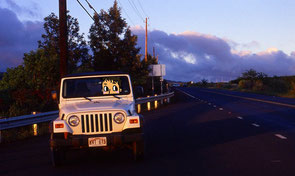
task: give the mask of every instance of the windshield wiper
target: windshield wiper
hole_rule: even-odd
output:
[[[87,97],[82,97],[85,98],[87,100],[91,101],[93,100]]]

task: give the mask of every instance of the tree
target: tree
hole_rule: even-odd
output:
[[[77,71],[78,68],[87,65],[89,65],[90,59],[86,42],[82,34],[79,33],[80,27],[79,29],[79,24],[76,18],[74,18],[67,14],[67,20],[68,42],[68,72],[71,73]],[[44,18],[44,26],[45,34],[42,35],[42,40],[38,42],[38,48],[43,49],[46,55],[50,57],[55,57],[59,58],[59,52],[60,54],[59,45],[59,20],[57,16],[52,12],[50,15]]]
[[[262,72],[257,72],[257,71],[253,69],[249,69],[251,70],[248,70],[242,73],[242,77],[239,79],[243,79],[252,80],[257,79],[261,80],[267,77],[267,74],[266,74]]]
[[[203,87],[207,87],[208,83],[208,80],[204,79],[202,79],[201,82],[201,86]]]
[[[89,43],[94,55],[93,64],[95,70],[118,70],[119,60],[121,59],[122,55],[121,55],[123,47],[123,42],[120,37],[124,35],[127,25],[124,19],[121,18],[120,10],[117,5],[116,0],[112,8],[107,12],[103,10],[98,14],[94,14],[94,22],[90,29],[90,33],[89,37],[90,41]]]
[[[251,70],[247,70],[246,72],[242,73],[242,78],[245,79],[253,79],[257,78],[258,73],[256,73],[258,72],[253,69],[249,69]]]
[[[9,106],[8,112],[2,113],[11,116],[15,116],[29,113],[32,111],[48,111],[57,108],[55,103],[51,99],[50,94],[52,90],[58,90],[60,78],[59,69],[59,34],[58,30],[59,22],[57,16],[53,13],[45,18],[44,28],[45,32],[42,36],[42,40],[38,42],[38,48],[35,50],[24,54],[23,60],[24,60],[23,64],[15,68],[7,69],[7,71],[0,82],[0,93],[6,93],[10,96],[0,96],[2,103],[0,101],[0,110],[3,110],[2,106],[8,102]],[[68,36],[69,58],[69,68],[70,72],[84,71],[90,67],[90,58],[88,54],[88,49],[85,41],[83,35],[79,34],[79,25],[77,20],[69,15],[68,16]]]
[[[133,82],[137,85],[141,84],[145,84],[149,71],[148,65],[155,63],[155,58],[150,59],[148,64],[141,60],[141,55],[139,54],[140,48],[136,48],[137,42],[137,36],[133,35],[132,34],[125,20],[121,16],[120,8],[118,6],[117,1],[115,1],[113,6],[107,12],[103,10],[98,14],[94,14],[94,22],[90,28],[89,43],[91,48],[93,52],[93,66],[94,70],[100,71],[105,70],[118,70],[122,71],[129,72],[132,78]]]
[[[262,72],[259,72],[257,75],[257,79],[262,80],[268,77],[268,75]]]

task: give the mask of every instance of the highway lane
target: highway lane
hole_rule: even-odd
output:
[[[219,94],[210,93],[203,89],[187,88],[180,89],[188,94],[177,93],[177,102],[154,111],[145,112],[145,129],[147,144],[147,159],[138,163],[132,161],[131,153],[127,150],[110,153],[106,152],[86,151],[70,151],[67,162],[62,168],[51,168],[48,145],[48,136],[43,136],[0,146],[0,175],[118,175],[224,175],[231,176],[242,175],[295,175],[295,146],[292,114],[294,110],[290,108],[241,99]]]
[[[287,106],[294,104],[295,100],[293,99],[273,97],[272,96],[258,95],[240,92],[235,92],[223,90],[217,90],[197,88],[179,88],[192,98],[216,109],[228,112],[230,114],[235,118],[241,121],[240,129],[248,128],[248,130],[244,129],[244,132],[248,133],[246,141],[250,139],[249,136],[251,132],[254,133],[252,137],[255,141],[251,147],[257,156],[255,160],[245,160],[247,161],[256,163],[257,168],[257,172],[262,171],[260,175],[264,174],[273,175],[295,175],[293,167],[295,163],[294,157],[295,139],[295,108]],[[267,166],[267,161],[256,162],[263,158],[268,158],[271,163],[277,163],[278,170],[274,170],[274,168],[266,168],[273,171],[269,173],[264,172],[263,166]],[[248,143],[242,146],[241,150],[248,150]],[[262,145],[260,148],[258,144]]]
[[[283,98],[262,95],[252,94],[240,92],[235,92],[223,90],[215,90],[195,88],[185,88],[184,91],[196,97],[197,99],[204,100],[215,105],[215,106],[223,108],[231,112],[237,113],[241,116],[243,116],[245,120],[251,121],[256,124],[257,123],[263,123],[265,128],[267,127],[273,130],[280,130],[295,129],[295,107],[288,107],[295,105],[295,99]],[[257,95],[257,97],[254,96]]]

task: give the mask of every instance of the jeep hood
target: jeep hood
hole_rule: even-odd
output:
[[[123,110],[127,112],[128,112],[133,105],[133,101],[121,100],[115,100],[117,101],[111,100],[102,100],[104,101],[99,100],[99,101],[94,100],[92,101],[86,101],[80,102],[82,101],[76,102],[69,102],[63,105],[61,109],[64,111],[62,113],[68,114],[71,113],[81,112],[92,111],[98,111],[117,110]]]

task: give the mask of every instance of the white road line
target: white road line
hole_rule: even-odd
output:
[[[244,117],[238,116],[237,118],[242,120],[243,118]]]
[[[219,108],[220,111],[224,110],[222,109],[224,108]]]
[[[267,100],[263,100],[254,98],[245,97],[234,95],[233,95],[222,93],[211,91],[202,90],[202,92],[206,92],[218,94],[228,96],[239,98],[248,100],[262,102],[272,104],[283,106],[293,108],[295,108],[295,105],[282,103],[271,101]]]
[[[275,134],[275,136],[279,138],[284,140],[288,138],[280,134]]]
[[[252,125],[256,127],[260,127],[261,126],[255,123],[252,123]]]
[[[195,97],[194,96],[187,93],[183,91],[179,90],[180,91],[185,94],[189,96],[190,96],[190,97],[195,99]]]

